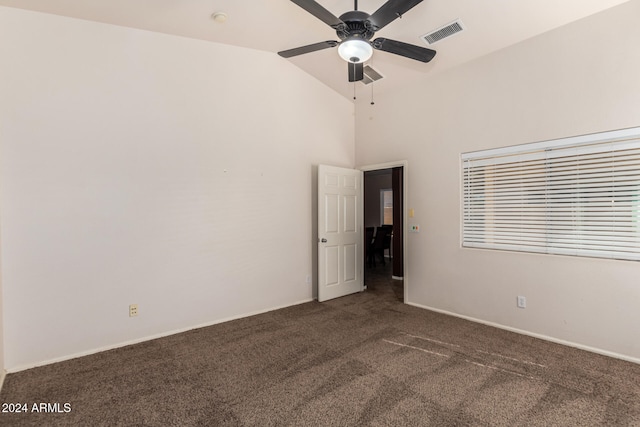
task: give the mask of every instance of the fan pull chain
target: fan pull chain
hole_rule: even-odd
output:
[[[370,105],[374,105],[374,97],[373,93],[374,81],[375,80],[371,79],[372,80],[370,84],[371,86],[371,100]],[[372,66],[373,64],[373,60],[369,62],[369,65]]]
[[[353,99],[356,100],[356,83],[354,80],[353,87]]]

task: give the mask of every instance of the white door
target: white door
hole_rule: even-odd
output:
[[[320,165],[318,169],[318,301],[324,301],[364,290],[363,271],[363,171]]]

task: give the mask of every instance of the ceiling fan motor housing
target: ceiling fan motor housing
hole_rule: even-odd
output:
[[[361,11],[350,11],[341,15],[339,18],[346,26],[341,26],[336,29],[337,36],[342,40],[349,38],[361,38],[364,40],[370,40],[373,36],[375,32],[368,20],[370,16],[368,13]]]

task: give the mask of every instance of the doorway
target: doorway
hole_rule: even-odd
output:
[[[367,289],[379,291],[392,289],[398,300],[404,302],[406,298],[405,263],[405,194],[405,185],[406,161],[392,164],[386,164],[361,168],[364,172],[363,186],[364,200],[365,253],[364,260],[364,284]]]

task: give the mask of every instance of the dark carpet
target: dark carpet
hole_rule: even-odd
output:
[[[381,267],[367,275],[368,291],[324,303],[308,303],[110,351],[8,375],[0,399],[3,404],[27,403],[28,413],[0,413],[1,426],[188,426],[192,425],[213,426],[640,426],[640,365],[630,363],[535,339],[402,304],[402,283],[388,279],[388,267]],[[47,411],[33,412],[33,404]]]

